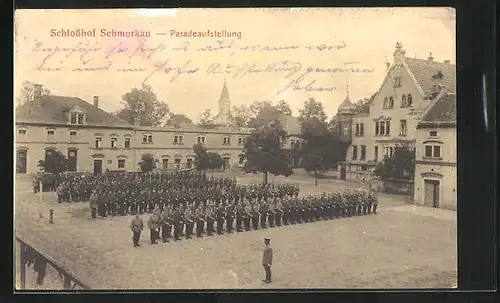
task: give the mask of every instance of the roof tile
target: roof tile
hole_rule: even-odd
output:
[[[451,63],[439,62],[421,59],[406,57],[405,60],[407,64],[417,81],[426,95],[431,95],[433,92],[433,84],[434,86],[433,76],[440,72],[443,74],[442,83],[447,88],[452,91],[456,91],[456,65]]]

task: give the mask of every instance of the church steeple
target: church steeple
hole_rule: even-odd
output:
[[[219,102],[219,110],[218,115],[222,117],[229,117],[230,115],[231,102],[228,91],[226,79],[224,79],[224,82]]]

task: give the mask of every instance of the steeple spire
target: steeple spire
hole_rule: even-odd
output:
[[[218,115],[222,117],[228,117],[230,114],[231,101],[229,95],[227,85],[226,78],[224,78],[224,81],[219,102],[219,110]]]

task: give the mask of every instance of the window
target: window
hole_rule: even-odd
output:
[[[111,148],[117,148],[117,138],[113,137],[115,138],[111,138]]]
[[[436,137],[437,135],[437,131],[430,131],[429,134],[430,137]]]
[[[100,137],[96,137],[95,140],[95,146],[93,147],[97,148],[101,148],[102,146],[102,138]]]
[[[70,134],[70,142],[72,143],[76,142],[76,140],[77,132],[75,131],[70,131],[69,136]]]
[[[362,171],[367,171],[367,166],[366,165],[362,165],[361,168]]]
[[[205,144],[205,136],[198,136],[197,139],[197,143]]]
[[[394,99],[392,96],[390,97],[389,98],[388,108],[393,108],[394,104]]]
[[[243,145],[245,144],[245,139],[247,138],[243,137],[239,137],[238,140],[238,145],[242,146]]]
[[[227,136],[223,138],[223,145],[230,145],[230,140],[231,138]]]
[[[357,155],[357,147],[358,146],[354,145],[352,147],[352,158],[353,160],[357,160],[358,156]]]
[[[388,98],[386,97],[385,96],[383,104],[383,108],[388,108]]]
[[[53,130],[47,130],[47,140],[48,142],[52,142],[54,138],[55,134],[55,131]]]
[[[356,123],[355,131],[355,135],[358,136],[359,136],[360,132],[359,123]]]
[[[294,149],[296,145],[296,141],[293,139],[290,140],[290,145],[291,149]]]
[[[441,158],[441,147],[436,145],[426,145],[425,148],[425,157],[428,158]]]
[[[385,135],[385,121],[379,121],[379,135]]]
[[[407,97],[404,93],[402,96],[401,103],[401,107],[404,108],[402,107],[407,107]]]
[[[26,135],[26,132],[28,132],[24,129],[19,129],[18,132],[19,135]]]
[[[374,146],[374,161],[378,161],[378,146]]]
[[[107,160],[107,164],[112,164],[112,160]]]
[[[434,150],[433,155],[434,158],[439,158],[441,157],[440,150],[440,146],[434,146]]]
[[[176,168],[180,168],[181,159],[175,159],[175,166]]]
[[[129,138],[125,138],[125,148],[130,148],[130,143],[131,139]]]
[[[377,122],[379,121],[375,122],[375,135],[379,135],[380,133],[379,122]]]
[[[394,80],[394,87],[401,87],[401,77],[395,77]]]
[[[169,159],[162,159],[162,167],[163,169],[167,169],[168,167],[168,163]]]
[[[153,142],[153,138],[152,134],[143,134],[143,143],[151,143]]]
[[[125,159],[118,159],[118,168],[125,168]]]
[[[390,121],[385,121],[386,126],[385,127],[385,135],[390,135]]]
[[[406,103],[408,107],[411,106],[412,106],[412,95],[410,94],[408,94]]]
[[[355,132],[356,136],[363,136],[364,134],[364,124],[362,123],[358,123],[356,124],[356,128]]]
[[[75,112],[71,112],[70,117],[70,123],[73,124],[80,124],[80,125],[84,124],[85,118],[85,114],[83,113]]]
[[[407,120],[400,120],[400,136],[406,136],[407,134]]]
[[[174,138],[174,145],[176,144],[180,144],[179,145],[183,144],[183,136],[181,135],[175,135]]]
[[[365,160],[366,158],[366,147],[365,145],[361,145],[360,147],[361,149],[360,154],[361,152],[360,159],[361,160]]]
[[[45,152],[45,159],[46,159],[55,151],[51,149],[47,149]]]
[[[187,160],[186,167],[188,168],[192,168],[193,161],[194,160],[190,158],[188,159]]]

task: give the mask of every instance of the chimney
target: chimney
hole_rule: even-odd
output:
[[[99,97],[97,96],[95,96],[93,97],[94,105],[97,109],[99,106]]]
[[[434,58],[432,57],[432,53],[430,53],[428,59],[428,61],[433,61]]]
[[[448,60],[443,61],[446,63],[450,63],[452,61]]]
[[[399,61],[403,61],[405,56],[406,52],[403,48],[403,44],[401,42],[397,42],[395,48],[395,50],[393,54],[394,60],[394,62]]]
[[[35,84],[33,85],[34,89],[34,97],[35,101],[36,99],[40,99],[42,95],[42,85],[40,84]]]
[[[140,119],[141,118],[138,117],[134,118],[134,126],[140,126]]]

